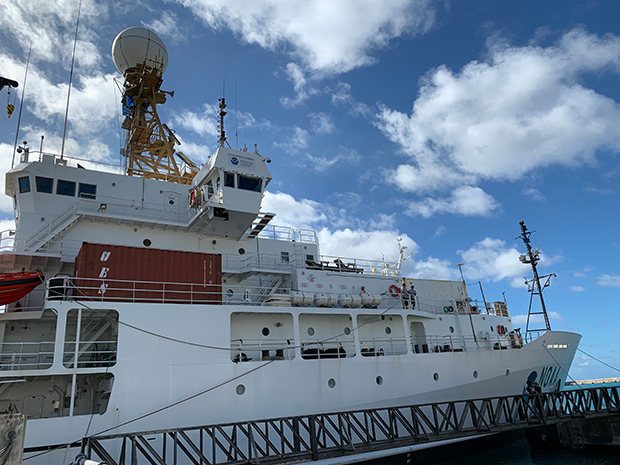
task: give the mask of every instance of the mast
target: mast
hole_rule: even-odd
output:
[[[526,247],[527,253],[518,258],[522,263],[531,265],[533,273],[533,279],[529,280],[526,277],[526,283],[528,286],[530,294],[530,302],[528,310],[528,315],[526,329],[526,334],[532,331],[547,330],[551,330],[550,324],[543,295],[543,289],[549,286],[551,276],[555,277],[555,274],[551,274],[540,277],[537,270],[537,264],[540,258],[541,251],[537,249],[532,249],[531,244],[530,236],[534,231],[528,231],[524,221],[520,221],[521,233],[518,237],[523,241]],[[537,314],[542,314],[544,319],[545,329],[530,329],[530,317]],[[541,312],[532,312],[532,300],[534,295],[538,295],[541,303]],[[546,279],[545,283],[541,287],[541,279]]]

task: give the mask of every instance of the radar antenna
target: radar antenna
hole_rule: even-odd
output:
[[[521,235],[516,238],[523,240],[526,247],[527,253],[519,256],[519,259],[522,263],[531,265],[533,273],[533,279],[525,278],[525,282],[530,293],[530,297],[526,327],[526,339],[529,332],[533,332],[551,330],[550,324],[543,296],[543,290],[550,285],[550,278],[557,276],[553,273],[543,276],[539,276],[537,269],[537,264],[540,258],[541,251],[537,249],[532,249],[531,244],[530,236],[534,231],[528,231],[524,221],[520,221]],[[530,322],[534,323],[531,319],[531,315],[543,315],[545,328],[540,328],[530,329]],[[532,311],[532,303],[534,295],[538,295],[541,303],[541,311],[536,312]],[[544,284],[541,285],[541,280],[544,280]]]
[[[161,39],[152,31],[138,26],[121,32],[114,41],[113,50],[113,57],[117,67],[124,77],[122,92],[122,104],[124,119],[121,128],[127,131],[124,147],[120,152],[126,159],[126,175],[139,176],[190,185],[193,179],[200,167],[180,152],[176,153],[175,146],[181,144],[173,131],[161,121],[156,107],[165,103],[168,95],[173,98],[175,92],[161,90],[163,72],[167,68],[168,53]]]

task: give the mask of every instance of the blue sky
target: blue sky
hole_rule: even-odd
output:
[[[238,109],[239,147],[257,144],[260,152],[274,160],[269,166],[274,178],[265,197],[263,210],[278,213],[275,223],[318,230],[323,254],[367,258],[396,257],[396,237],[401,237],[413,255],[404,269],[411,277],[457,279],[459,261],[474,297],[478,297],[477,282],[481,280],[488,301],[501,300],[504,291],[515,322],[523,325],[528,299],[522,280],[530,272],[517,260],[524,246],[515,240],[522,219],[534,230],[534,245],[543,251],[541,273],[557,273],[546,293],[553,328],[583,333],[582,349],[611,365],[620,368],[620,347],[617,342],[620,288],[618,214],[620,167],[620,89],[617,84],[620,70],[620,4],[611,1],[373,0],[182,0],[122,2],[83,0],[68,128],[67,155],[119,163],[119,96],[112,78],[119,77],[109,53],[115,36],[126,27],[143,26],[153,29],[165,40],[170,57],[163,88],[176,94],[158,111],[184,144],[179,149],[195,160],[203,163],[216,147],[216,106],[225,80],[229,113],[226,129],[231,145],[235,147],[235,105]],[[38,149],[41,134],[46,136],[44,150],[59,154],[78,0],[0,0],[0,75],[22,82],[30,43],[32,48],[20,137]],[[578,379],[618,376],[617,372],[579,353],[570,375]],[[10,166],[18,112],[10,119],[0,117],[0,158],[4,167]],[[0,200],[3,230],[10,227],[12,215],[10,198]]]

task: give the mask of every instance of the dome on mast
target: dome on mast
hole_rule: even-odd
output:
[[[125,71],[130,68],[136,67],[144,63],[148,66],[158,69],[163,74],[167,68],[168,60],[168,53],[165,45],[162,39],[154,32],[148,29],[141,27],[131,27],[118,34],[113,43],[112,48],[112,56],[115,64],[120,73],[124,75]]]

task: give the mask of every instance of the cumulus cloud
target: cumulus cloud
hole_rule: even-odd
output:
[[[170,38],[172,44],[177,44],[186,38],[184,34],[182,33],[185,29],[179,26],[177,15],[173,12],[165,10],[161,12],[161,17],[148,22],[141,21],[143,26],[154,31],[161,36]]]
[[[449,213],[467,216],[487,216],[495,210],[499,208],[499,205],[492,196],[488,194],[478,187],[466,186],[461,186],[454,190],[450,197],[440,199],[430,197],[422,201],[416,201],[409,203],[405,213],[411,216],[422,216],[427,218],[435,214]]]
[[[269,50],[287,53],[314,74],[330,74],[341,73],[376,62],[372,55],[374,50],[386,47],[392,38],[423,33],[433,25],[434,17],[431,0],[345,0],[334,2],[322,0],[291,0],[284,2],[273,0],[249,0],[232,2],[225,0],[176,0],[189,9],[208,26],[217,29],[231,29],[244,43],[255,44]]]
[[[319,155],[315,156],[307,152],[305,156],[307,162],[301,162],[302,165],[318,172],[324,172],[334,165],[340,162],[345,162],[349,165],[358,164],[361,158],[358,152],[353,149],[347,149],[340,147],[340,152],[332,156],[321,156]]]
[[[329,134],[334,132],[335,128],[331,115],[321,112],[317,113],[309,113],[308,116],[313,131],[318,134]]]
[[[273,142],[273,146],[284,150],[290,153],[296,153],[302,150],[307,148],[309,144],[309,133],[304,129],[298,126],[293,126],[288,132],[288,138],[284,139],[280,142],[276,141]]]
[[[431,70],[420,82],[419,94],[409,115],[381,106],[375,124],[412,160],[396,169],[387,177],[404,191],[421,192],[445,189],[456,184],[470,185],[484,179],[513,181],[538,168],[556,164],[574,166],[593,161],[598,150],[620,151],[620,136],[615,129],[620,125],[620,105],[610,98],[585,87],[581,78],[586,73],[618,72],[620,68],[620,37],[609,35],[598,37],[579,28],[566,33],[554,46],[542,47],[535,44],[518,47],[495,42],[490,45],[487,61],[471,61],[457,73],[444,66]]]
[[[538,189],[532,188],[526,188],[521,191],[521,194],[530,198],[535,201],[540,202],[544,201],[545,200],[545,196]]]
[[[597,279],[597,283],[599,286],[608,287],[620,287],[620,276],[616,275],[604,274],[606,275],[602,275]]]
[[[57,0],[52,2],[45,0],[13,0],[8,2],[3,2],[0,6],[0,27],[5,34],[18,42],[25,57],[32,43],[32,62],[40,62],[59,63],[67,68],[70,66],[78,9],[78,3],[72,0]],[[95,31],[101,20],[107,16],[108,6],[105,2],[97,2],[93,0],[83,0],[81,7],[79,28],[75,59],[77,67],[89,67],[98,66],[101,62],[101,56],[95,44],[97,37]]]
[[[457,253],[461,256],[462,260],[465,264],[463,268],[464,275],[469,279],[476,280],[485,280],[498,281],[504,279],[511,279],[526,276],[530,270],[529,265],[522,264],[519,260],[520,252],[514,247],[508,247],[503,240],[490,238],[486,238],[466,250],[459,250]],[[520,281],[522,286],[523,281]]]

